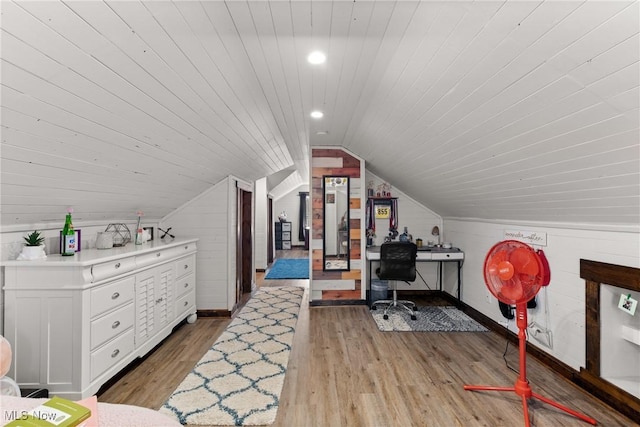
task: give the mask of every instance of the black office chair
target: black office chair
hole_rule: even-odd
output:
[[[380,267],[376,269],[376,274],[380,279],[394,281],[393,290],[393,300],[380,300],[373,302],[372,309],[377,309],[377,305],[387,305],[383,315],[383,319],[388,319],[388,312],[393,307],[401,307],[410,313],[412,320],[416,320],[415,312],[417,308],[414,302],[406,300],[398,300],[396,281],[404,281],[407,283],[415,281],[416,277],[416,267],[417,247],[414,243],[408,242],[387,242],[382,244],[380,251]]]

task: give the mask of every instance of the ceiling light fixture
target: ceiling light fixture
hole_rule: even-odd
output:
[[[326,60],[326,55],[323,53],[319,51],[315,51],[311,53],[310,53],[307,58],[308,62],[312,64],[321,64],[325,62]]]
[[[315,110],[317,111],[312,111],[310,115],[311,115],[312,118],[318,119],[323,117],[323,112],[319,111]]]

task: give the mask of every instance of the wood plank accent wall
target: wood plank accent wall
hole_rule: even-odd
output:
[[[361,179],[361,160],[341,149],[312,149],[312,186],[310,190],[312,201],[312,226],[311,237],[323,244],[323,175],[348,176],[350,181],[349,207],[351,211],[361,209],[361,185],[354,185],[353,179]],[[311,250],[312,262],[312,290],[314,281],[320,280],[336,282],[331,290],[322,290],[322,301],[362,300],[362,270],[353,267],[361,265],[361,214],[356,218],[350,217],[350,271],[324,271],[322,244],[311,245],[317,249]],[[319,159],[332,159],[329,161],[323,161]]]
[[[635,291],[640,291],[640,269],[588,260],[580,259],[580,277],[586,281],[586,368],[581,368],[579,375],[581,380],[590,385],[592,393],[633,419],[640,420],[640,399],[602,378],[600,370],[601,362],[601,334],[600,311],[600,292],[602,283]]]

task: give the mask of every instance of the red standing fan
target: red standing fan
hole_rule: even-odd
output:
[[[486,255],[484,266],[484,278],[489,291],[500,301],[506,304],[516,306],[516,314],[519,343],[519,376],[513,387],[505,387],[465,385],[463,389],[474,391],[484,390],[493,391],[509,391],[514,392],[521,397],[524,414],[525,426],[530,427],[527,399],[535,398],[555,407],[593,425],[597,424],[596,420],[579,413],[532,391],[526,376],[526,341],[527,315],[527,302],[537,294],[541,286],[548,284],[549,273],[546,264],[530,246],[519,241],[507,240],[495,244]]]

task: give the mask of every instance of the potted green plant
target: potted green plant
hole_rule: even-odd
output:
[[[20,255],[18,257],[19,260],[30,260],[41,259],[46,258],[46,254],[44,250],[45,246],[44,243],[45,239],[43,235],[37,230],[36,230],[26,235],[28,236],[23,237],[25,244]]]
[[[39,231],[35,230],[24,238],[25,242],[25,245],[29,247],[34,247],[41,246],[43,243],[45,239],[41,234]]]

